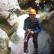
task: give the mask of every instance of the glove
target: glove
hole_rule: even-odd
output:
[[[34,31],[31,31],[31,34],[34,34]]]
[[[31,33],[31,29],[26,30],[30,33]]]

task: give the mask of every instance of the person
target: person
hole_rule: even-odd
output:
[[[36,16],[36,10],[31,8],[29,10],[29,17],[24,20],[24,28],[25,32],[24,43],[24,52],[25,54],[28,53],[28,42],[31,36],[32,38],[33,36],[33,40],[35,52],[38,52],[38,45],[37,41],[38,35],[41,30],[41,29],[38,19],[34,16]]]

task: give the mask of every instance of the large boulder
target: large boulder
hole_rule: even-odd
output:
[[[47,15],[46,20],[43,20],[41,24],[43,29],[45,30],[50,34],[54,34],[54,11],[51,12],[47,14],[48,16]]]
[[[7,10],[16,9],[20,9],[20,7],[17,1],[18,0],[0,0],[0,15],[4,16],[4,18],[7,18],[10,12]]]
[[[49,47],[50,53],[48,54],[54,54],[54,11],[52,11],[48,16],[47,18],[49,19],[43,20],[41,24],[43,29],[49,33],[50,35],[51,40],[49,40]]]
[[[7,33],[1,29],[0,30],[0,54],[9,54],[8,50],[9,52],[8,48],[9,50],[8,46],[9,40]]]
[[[19,8],[20,10],[20,7],[17,0],[0,0],[0,28],[4,30],[6,32],[8,32],[6,33],[10,36],[15,30],[18,25],[16,27],[16,24],[18,24],[17,21],[17,17],[15,13],[13,12],[16,11],[16,9],[18,13]],[[17,9],[18,9],[18,10],[17,10]]]

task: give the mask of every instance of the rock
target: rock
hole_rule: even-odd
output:
[[[7,11],[7,10],[15,8],[16,10],[16,8],[19,9],[20,9],[19,5],[17,1],[18,0],[0,0],[0,11]]]
[[[49,46],[50,54],[54,54],[54,10],[53,13],[47,15],[50,15],[46,18],[49,18],[43,21],[42,22],[41,24],[43,29],[49,33],[50,35],[51,40],[47,41],[49,42]]]
[[[10,11],[9,13],[9,10],[14,9],[15,10],[16,9],[20,9],[20,7],[17,1],[18,0],[0,0],[0,16],[2,16],[6,19],[9,15]]]
[[[54,34],[54,10],[52,13],[48,14],[50,16],[47,16],[47,19],[42,21],[41,26],[42,24],[42,28],[48,32],[50,34]]]
[[[7,19],[9,20],[7,20],[10,25],[13,26],[16,22],[17,24],[17,19],[18,21],[17,17],[18,18],[16,14],[14,14],[10,16],[11,17]]]
[[[0,0],[0,28],[6,32],[7,32],[9,36],[11,32],[11,35],[14,31],[15,27],[19,26],[18,25],[16,26],[18,19],[17,21],[17,17],[15,13],[14,12],[17,8],[19,11],[20,7],[17,0]],[[18,12],[18,11],[17,10],[17,12]],[[13,12],[13,13],[12,14],[12,12]],[[1,22],[1,20],[2,20],[2,21]],[[3,22],[4,22],[4,23],[3,24]]]
[[[0,30],[0,54],[8,54],[8,43],[9,39],[7,33],[5,32],[1,29]]]

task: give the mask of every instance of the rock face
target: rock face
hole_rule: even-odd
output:
[[[19,9],[20,9],[20,7],[17,1],[18,0],[0,0],[0,28],[4,30],[5,30],[5,32],[9,33],[13,33],[15,28],[16,27],[19,25],[16,26],[17,22],[16,19],[17,21],[17,17],[15,13],[14,14],[14,10]]]
[[[43,29],[49,33],[50,35],[51,41],[50,39],[49,44],[50,54],[54,54],[54,10],[52,14],[50,14],[47,18],[49,19],[42,21],[42,25],[41,23]]]
[[[16,14],[12,14],[15,13],[13,11],[12,9],[17,10],[15,9],[20,9],[19,5],[17,1],[18,0],[0,0],[0,54],[9,54],[9,49],[8,44],[9,40],[8,36],[11,36],[15,31],[15,27],[16,27],[19,25],[16,26],[17,22],[15,21],[17,20],[16,17],[17,17]],[[3,30],[4,30],[4,31],[3,32]],[[13,12],[13,13],[12,13],[12,12]]]
[[[7,18],[9,14],[9,11],[7,10],[14,9],[20,9],[19,5],[17,1],[18,0],[0,0],[0,15],[5,16],[5,18]]]
[[[49,18],[43,21],[42,22],[42,28],[48,32],[48,33],[53,34],[54,34],[54,11],[52,11],[47,18]]]
[[[8,54],[8,40],[9,42],[8,35],[5,33],[7,32],[4,32],[1,28],[0,30],[0,54]]]

